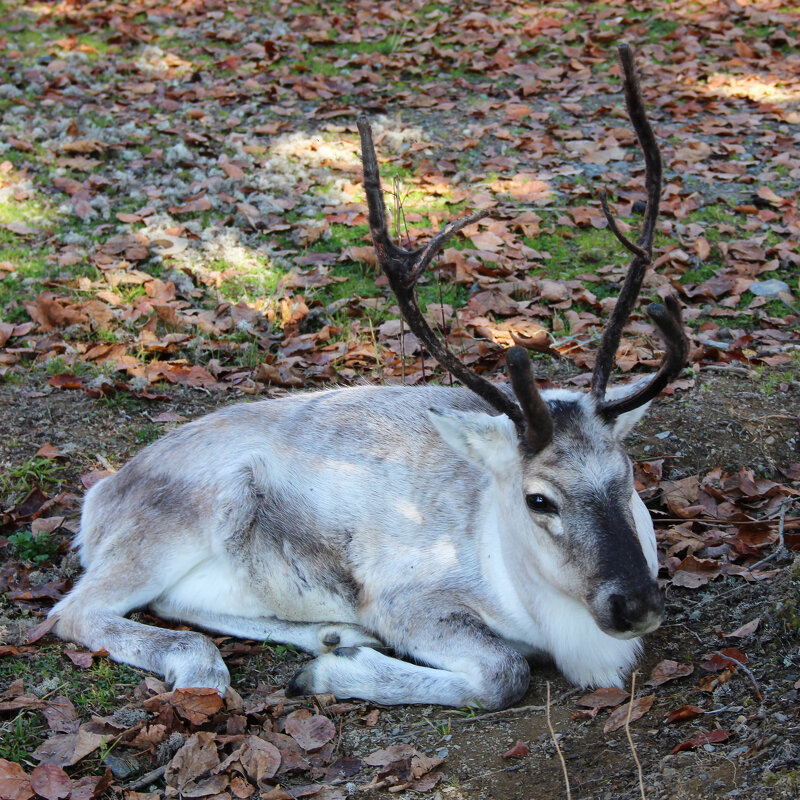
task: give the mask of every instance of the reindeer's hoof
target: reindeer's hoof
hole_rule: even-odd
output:
[[[313,677],[312,670],[313,662],[311,662],[299,670],[293,675],[285,689],[285,697],[290,698],[313,694]]]
[[[376,649],[384,647],[383,643],[356,625],[342,624],[326,626],[320,629],[319,634],[320,647],[316,655],[327,654],[343,647],[348,648],[361,646],[372,647]]]

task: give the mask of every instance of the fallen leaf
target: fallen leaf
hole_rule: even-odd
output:
[[[39,232],[39,229],[20,221],[4,224],[2,227],[11,232],[20,235],[26,236],[35,234]]]
[[[585,695],[576,701],[577,705],[590,708],[604,708],[615,707],[626,700],[630,696],[628,691],[614,687],[601,688],[589,694]]]
[[[387,748],[375,751],[366,757],[364,761],[367,765],[374,766],[385,766],[397,761],[412,757],[416,751],[410,744],[401,744],[399,745],[392,745]]]
[[[694,672],[694,666],[689,664],[680,664],[673,660],[666,659],[661,661],[654,667],[647,684],[655,687],[663,684],[669,681],[690,675]]]
[[[712,559],[699,559],[691,554],[681,562],[672,577],[672,584],[688,588],[697,588],[710,582],[723,573],[720,563]]]
[[[90,668],[93,664],[94,658],[98,656],[108,656],[109,654],[107,650],[103,649],[94,652],[84,651],[80,651],[65,649],[64,654],[77,666],[86,669]]]
[[[60,800],[68,795],[72,787],[72,780],[62,768],[54,764],[40,764],[33,769],[30,776],[30,785],[35,792],[46,800]]]
[[[62,733],[72,733],[78,730],[80,724],[76,709],[68,697],[61,696],[47,700],[41,712],[44,716],[50,729]]]
[[[312,716],[306,709],[298,709],[287,716],[285,723],[285,730],[304,750],[313,750],[321,747],[335,736],[336,727],[327,717],[317,714]]]
[[[220,766],[220,761],[217,750],[216,734],[209,732],[199,732],[190,736],[169,762],[165,774],[165,779],[168,789],[177,790],[178,794],[184,797],[191,797],[202,796],[207,793],[202,790],[198,793],[194,790],[198,788],[197,783],[210,774]],[[216,779],[222,778],[221,786],[209,794],[218,794],[227,782],[227,778],[222,775],[215,775]]]
[[[703,708],[693,705],[686,705],[669,713],[666,720],[667,725],[695,718],[696,716],[706,713]]]
[[[32,644],[36,642],[49,632],[54,627],[58,620],[58,614],[53,614],[29,630],[25,644]]]
[[[752,635],[757,629],[760,623],[760,617],[758,617],[743,625],[739,628],[729,633],[722,635],[726,638],[746,638]]]
[[[83,155],[97,152],[101,152],[109,146],[99,140],[91,139],[84,140],[78,140],[62,144],[61,151],[68,154],[79,154]]]
[[[222,710],[225,701],[216,690],[209,688],[183,688],[173,691],[168,701],[174,708],[177,714],[187,720],[193,725],[201,725],[208,721],[210,717]]]
[[[82,484],[87,490],[89,489],[101,480],[114,474],[112,471],[104,469],[105,470],[97,470],[82,474],[79,476]]]
[[[714,653],[708,656],[706,660],[700,665],[703,670],[710,672],[714,672],[732,667],[736,667],[741,664],[745,664],[750,661],[745,654],[736,648],[726,648],[718,653]]]
[[[184,422],[188,421],[188,418],[180,414],[172,412],[163,412],[151,418],[153,423],[174,422]]]
[[[256,736],[249,736],[238,753],[238,757],[249,778],[262,790],[267,789],[269,785],[264,782],[276,775],[281,765],[281,752],[276,746]]]
[[[731,733],[725,730],[718,729],[709,732],[700,734],[689,740],[675,746],[671,752],[673,754],[703,746],[707,744],[720,743],[726,741],[730,738]]]
[[[89,776],[83,777],[75,781],[69,795],[69,800],[94,800],[104,794],[111,785],[113,780],[113,776],[110,768],[106,767],[105,773],[101,776]]]
[[[34,796],[34,791],[31,787],[30,777],[25,772],[19,764],[0,758],[0,800],[27,800]]]
[[[502,758],[506,759],[513,758],[523,758],[529,754],[530,748],[526,743],[518,739],[514,746],[502,754]]]
[[[620,706],[611,713],[603,728],[603,732],[607,734],[623,727],[628,719],[628,714],[630,710],[630,722],[632,723],[640,718],[651,709],[655,700],[654,694],[642,697],[636,698],[631,709],[629,703]]]

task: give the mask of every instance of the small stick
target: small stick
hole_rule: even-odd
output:
[[[548,680],[546,684],[547,691],[546,714],[547,723],[554,745],[562,767],[566,790],[567,800],[571,800],[571,793],[567,769],[564,758],[556,737],[550,718],[550,684]]]
[[[165,764],[148,773],[136,780],[122,787],[127,790],[137,790],[145,787],[163,776],[169,764]]]
[[[477,715],[473,717],[455,717],[451,718],[450,722],[460,722],[479,721],[504,717],[515,713],[538,712],[545,710],[545,706],[537,705],[528,705],[526,706],[509,708],[484,714]]]
[[[763,697],[760,691],[754,675],[750,669],[740,660],[730,655],[727,655],[719,651],[714,651],[715,654],[728,661],[735,663],[750,679],[753,685],[757,697],[760,702],[763,702]]]
[[[787,499],[782,503],[779,520],[778,544],[775,550],[769,555],[759,561],[748,569],[750,572],[760,566],[768,562],[779,555],[782,554],[785,548],[784,529],[786,512],[790,501]]]
[[[640,792],[642,800],[646,800],[646,797],[644,788],[642,768],[632,738],[629,725],[632,712],[635,695],[636,671],[632,673],[632,680],[630,698],[628,708],[628,712],[625,724],[625,730],[631,752],[634,758],[637,768]]]
[[[745,520],[733,522],[728,522],[707,517],[703,518],[700,517],[687,519],[683,518],[655,517],[654,520],[657,523],[687,523],[709,525],[723,527],[738,527],[748,525],[762,525],[769,526],[776,524],[776,519],[749,520]],[[779,524],[781,520],[777,520]]]

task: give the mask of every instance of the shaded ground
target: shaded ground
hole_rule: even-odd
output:
[[[657,696],[652,710],[631,727],[649,798],[732,797],[796,797],[798,761],[797,683],[799,678],[797,592],[800,587],[800,564],[783,554],[770,565],[778,570],[770,579],[753,584],[734,576],[721,578],[698,589],[669,587],[666,623],[648,639],[639,683],[665,658],[695,666],[692,675],[643,692]],[[378,749],[407,742],[430,756],[444,758],[441,797],[494,798],[564,797],[561,771],[543,713],[546,680],[552,681],[552,719],[566,758],[574,798],[638,798],[636,771],[623,730],[603,734],[606,711],[593,720],[571,719],[579,696],[557,673],[545,669],[537,671],[522,706],[535,706],[474,719],[436,707],[380,709],[375,725],[364,725],[371,707],[357,702],[342,720],[338,753],[359,759]],[[632,437],[632,453],[665,457],[664,479],[679,479],[717,465],[762,463],[767,474],[781,475],[776,468],[791,463],[797,453],[798,375],[782,372],[789,390],[777,395],[763,391],[763,381],[711,372],[700,377],[694,388],[660,400]],[[73,456],[61,485],[77,486],[78,474],[102,463],[119,466],[150,436],[175,423],[152,423],[149,419],[167,410],[191,418],[218,406],[220,400],[192,390],[176,390],[172,401],[152,405],[140,400],[121,404],[92,400],[81,392],[54,390],[36,373],[19,385],[2,390],[0,436],[15,463],[25,459],[47,440],[65,452],[86,454],[83,464]],[[231,659],[234,684],[245,698],[261,683],[283,686],[304,657],[278,648]],[[710,653],[734,645],[747,655],[749,675],[739,669],[710,693],[697,688],[704,673],[699,666]],[[716,727],[731,732],[729,741],[670,756],[673,746]],[[36,617],[19,617],[6,602],[7,641],[20,643]],[[666,714],[686,705],[698,705],[718,713],[676,725],[665,725]],[[22,656],[35,669],[49,670],[48,659],[65,662],[60,645],[47,646],[43,656]],[[106,688],[105,708],[112,710],[130,701],[129,690]],[[73,559],[58,568],[45,568],[35,583],[75,573]],[[742,639],[723,637],[758,616],[758,631]],[[501,758],[519,739],[531,747],[523,759]],[[133,687],[139,681],[133,669],[112,677]],[[363,773],[352,778],[354,787],[368,783]],[[26,682],[36,683],[35,676],[25,667]],[[653,499],[653,508],[664,516],[663,505]],[[97,714],[103,711],[94,696],[91,705]],[[737,399],[746,396],[746,412]]]
[[[31,3],[0,1],[0,370],[0,757],[32,774],[46,743],[58,736],[95,736],[94,748],[71,764],[72,750],[48,757],[64,766],[71,800],[88,800],[106,790],[95,778],[112,766],[115,786],[128,786],[205,735],[223,759],[249,735],[276,739],[303,720],[302,706],[336,724],[324,747],[296,749],[252,797],[318,796],[388,796],[386,789],[430,785],[443,798],[563,798],[561,770],[543,712],[545,679],[552,682],[552,714],[576,798],[638,798],[636,768],[623,729],[603,733],[609,711],[573,719],[579,698],[555,672],[537,671],[522,708],[482,718],[434,707],[380,709],[324,699],[285,706],[280,689],[305,657],[284,648],[221,641],[244,705],[187,715],[138,672],[47,639],[25,646],[29,632],[78,571],[68,547],[84,485],[96,471],[117,467],[167,428],[229,402],[357,380],[419,382],[431,377],[412,336],[401,340],[391,297],[375,280],[360,186],[354,116],[365,111],[373,117],[384,182],[401,196],[407,234],[416,239],[468,208],[489,208],[493,215],[448,248],[420,295],[464,359],[502,381],[503,349],[515,336],[548,343],[557,360],[537,356],[537,376],[570,386],[584,386],[598,336],[628,259],[606,230],[597,195],[602,181],[624,226],[640,221],[641,165],[622,107],[613,47],[622,38],[637,47],[645,97],[665,158],[665,186],[655,265],[642,300],[678,291],[692,342],[691,364],[671,395],[658,400],[630,442],[640,487],[658,523],[668,607],[666,624],[649,638],[636,696],[656,699],[631,730],[649,798],[796,797],[799,791],[800,566],[777,539],[783,514],[787,546],[797,545],[798,439],[798,219],[800,67],[797,10],[777,2],[490,3],[432,4],[229,2]],[[661,352],[643,313],[630,324],[617,362],[624,373],[651,372]],[[254,779],[243,766],[220,783],[183,786],[175,770],[166,777],[172,791],[221,799],[252,796]],[[645,681],[664,658],[694,670],[653,689]],[[666,715],[689,704],[709,712],[669,725]],[[674,746],[714,730],[718,739],[671,756]],[[364,759],[389,745],[400,747],[384,768]],[[67,786],[36,784],[39,797],[64,798]],[[733,647],[735,659],[701,666],[713,652]],[[783,281],[783,294],[758,295],[761,281]],[[519,759],[502,757],[519,739],[531,749]],[[163,792],[164,778],[157,775],[136,789]],[[0,769],[0,798],[12,793]]]

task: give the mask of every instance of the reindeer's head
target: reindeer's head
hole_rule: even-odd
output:
[[[603,631],[618,638],[629,638],[649,632],[659,625],[664,604],[656,582],[657,564],[653,528],[646,511],[634,490],[631,463],[620,441],[646,410],[645,404],[610,420],[600,415],[598,405],[590,395],[564,390],[550,390],[539,396],[545,409],[541,418],[550,435],[531,446],[506,415],[430,409],[431,420],[443,439],[462,457],[481,466],[493,476],[496,511],[502,533],[497,544],[523,604],[528,606],[534,617],[542,617],[540,587],[544,583],[585,606]],[[537,587],[528,597],[525,587]]]
[[[650,260],[661,186],[661,157],[644,109],[629,49],[623,45],[620,51],[628,113],[645,155],[648,202],[642,232],[634,244],[619,231],[602,194],[602,204],[612,232],[634,256],[599,348],[589,394],[559,390],[539,394],[529,356],[523,347],[513,347],[505,354],[513,395],[466,368],[440,341],[422,315],[414,294],[414,284],[447,240],[464,227],[486,215],[480,211],[449,224],[424,247],[409,252],[393,243],[388,233],[376,157],[368,121],[359,119],[369,220],[377,255],[410,327],[438,362],[497,410],[498,414],[431,411],[432,421],[443,438],[464,457],[481,464],[495,476],[508,538],[502,542],[508,567],[520,580],[541,578],[588,608],[601,630],[625,639],[656,628],[664,606],[655,578],[657,568],[652,524],[633,488],[632,466],[620,443],[654,397],[681,371],[689,352],[675,298],[649,306],[648,312],[665,342],[665,353],[656,376],[628,390],[605,392],[624,325],[636,300]]]

